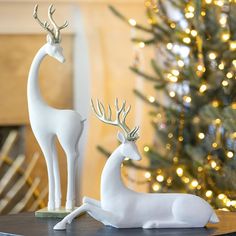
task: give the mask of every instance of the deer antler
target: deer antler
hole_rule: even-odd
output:
[[[55,22],[55,21],[52,16],[54,13],[56,9],[53,9],[53,5],[51,4],[48,9],[48,16],[50,21],[52,25],[52,28],[50,28],[50,23],[47,22],[49,21],[42,22],[38,17],[38,4],[36,4],[34,8],[33,15],[34,19],[36,19],[42,28],[43,27],[49,34],[54,43],[60,43],[61,40],[60,35],[60,30],[67,27],[68,26],[68,22],[66,20],[65,22],[62,26],[58,26]]]
[[[48,9],[48,16],[50,21],[53,26],[55,34],[55,36],[60,42],[60,30],[62,30],[62,29],[67,27],[68,26],[68,22],[66,20],[62,26],[58,26],[53,18],[53,15],[56,9],[53,9],[53,5],[51,4]]]
[[[126,118],[131,108],[131,106],[129,106],[126,110],[125,105],[126,107],[126,101],[123,101],[122,105],[123,106],[119,107],[118,101],[117,97],[115,101],[116,116],[115,120],[112,120],[112,113],[110,105],[108,105],[108,115],[106,115],[105,107],[104,106],[98,99],[97,102],[97,110],[95,107],[92,98],[91,101],[92,108],[94,112],[98,119],[107,124],[108,124],[120,127],[124,132],[126,136],[126,139],[130,141],[134,141],[138,139],[137,131],[139,130],[139,127],[135,127],[134,129],[130,130],[130,129],[126,124]]]

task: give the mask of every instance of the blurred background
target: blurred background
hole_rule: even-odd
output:
[[[92,114],[90,107],[90,98],[98,98],[105,104],[114,104],[116,97],[127,102],[132,108],[127,120],[130,127],[140,125],[140,138],[137,143],[143,158],[139,163],[132,162],[127,158],[122,169],[122,176],[125,183],[129,188],[142,192],[189,192],[203,197],[216,208],[227,210],[234,210],[236,206],[236,178],[235,169],[236,133],[235,122],[236,96],[235,92],[236,42],[235,1],[213,0],[170,1],[152,0],[106,0],[50,1],[42,0],[37,2],[39,6],[38,13],[41,19],[47,19],[47,8],[52,2],[56,9],[55,18],[59,24],[68,19],[69,25],[62,33],[62,44],[66,61],[63,65],[48,56],[40,67],[40,88],[44,97],[48,104],[60,109],[70,108],[74,109],[87,119],[84,132],[81,138],[76,187],[78,205],[84,195],[99,199],[100,178],[102,170],[108,156],[119,145],[116,137],[117,129],[103,124]],[[0,142],[1,146],[0,167],[0,214],[15,213],[27,210],[33,211],[47,205],[47,172],[44,158],[31,130],[28,117],[26,90],[28,73],[32,61],[39,48],[46,42],[46,34],[32,16],[35,1],[0,1],[0,72]],[[63,204],[65,199],[67,166],[64,152],[58,143],[59,162],[61,178]]]

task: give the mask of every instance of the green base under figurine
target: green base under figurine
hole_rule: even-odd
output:
[[[41,218],[63,218],[67,215],[73,211],[74,210],[67,210],[63,207],[59,208],[61,209],[51,210],[46,209],[48,208],[43,208],[35,212],[35,216]],[[76,209],[75,207],[74,209]]]

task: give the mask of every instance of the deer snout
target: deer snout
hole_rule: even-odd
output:
[[[65,61],[65,59],[63,55],[62,57],[58,58],[58,61],[62,63],[66,62]]]

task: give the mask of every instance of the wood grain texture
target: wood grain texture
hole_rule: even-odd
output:
[[[208,225],[204,228],[197,228],[193,229],[189,228],[185,229],[143,229],[139,228],[129,229],[118,229],[110,227],[107,227],[96,221],[88,215],[83,215],[73,221],[71,225],[68,225],[66,232],[64,231],[54,231],[53,227],[60,219],[43,219],[34,217],[34,213],[23,213],[14,215],[0,216],[0,232],[11,233],[23,235],[28,236],[43,236],[51,235],[58,236],[64,235],[71,236],[103,236],[107,235],[118,236],[152,236],[156,235],[161,236],[198,236],[221,235],[227,234],[228,235],[235,235],[236,229],[236,212],[218,212],[218,215],[221,221],[218,225]]]

